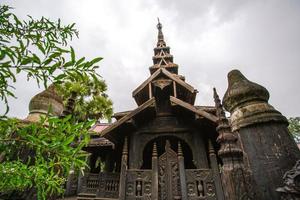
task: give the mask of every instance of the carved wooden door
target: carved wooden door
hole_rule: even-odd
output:
[[[159,158],[159,189],[159,200],[168,200],[181,199],[180,185],[180,181],[178,165],[178,158],[176,152],[175,152],[171,149],[169,141],[167,139],[165,147],[165,151]]]

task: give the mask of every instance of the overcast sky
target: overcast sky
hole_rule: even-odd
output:
[[[80,35],[78,39],[72,43],[78,56],[84,56],[91,58],[100,56],[105,58],[100,65],[100,73],[106,81],[109,89],[108,93],[114,104],[115,112],[136,108],[132,95],[132,91],[149,76],[149,68],[152,64],[153,49],[156,43],[157,35],[156,25],[158,16],[162,23],[166,42],[171,48],[175,63],[179,64],[179,73],[186,77],[186,81],[195,87],[199,91],[196,101],[196,105],[213,105],[212,88],[216,87],[221,97],[225,93],[227,86],[227,73],[233,69],[238,69],[249,79],[266,87],[270,93],[270,103],[287,117],[300,116],[300,77],[300,0],[222,0],[218,1],[210,0],[113,0],[9,0],[0,1],[14,7],[14,12],[20,17],[24,17],[28,14],[36,18],[43,16],[53,19],[60,18],[65,24],[75,22]],[[35,87],[35,83],[27,83],[21,76],[15,92],[19,99],[10,101],[11,110],[9,115],[24,118],[28,112],[28,104],[32,96],[43,89]]]

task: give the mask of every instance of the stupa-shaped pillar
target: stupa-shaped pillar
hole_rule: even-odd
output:
[[[239,70],[234,70],[228,73],[228,88],[223,99],[223,105],[231,114],[231,121],[232,131],[236,131],[239,133],[242,147],[248,157],[248,161],[252,174],[254,183],[253,188],[256,192],[257,199],[264,200],[273,200],[280,199],[279,194],[275,191],[283,182],[282,178],[285,172],[293,167],[296,162],[300,157],[300,153],[295,142],[287,129],[288,123],[286,118],[278,111],[268,103],[269,93],[266,88],[248,80]]]

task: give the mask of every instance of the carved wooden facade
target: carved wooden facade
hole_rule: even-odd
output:
[[[90,169],[83,176],[78,178],[77,191],[79,199],[157,200],[206,200],[269,199],[252,186],[263,184],[256,179],[256,171],[251,172],[251,163],[255,163],[255,159],[249,160],[247,153],[254,155],[249,149],[253,144],[248,143],[249,147],[244,147],[248,140],[241,141],[237,127],[233,133],[220,100],[214,89],[215,106],[194,106],[197,91],[192,86],[185,82],[185,77],[178,74],[178,65],[173,62],[173,57],[170,53],[170,49],[165,43],[161,24],[158,22],[158,40],[157,45],[154,49],[153,64],[150,68],[150,77],[133,91],[133,97],[138,106],[136,109],[115,114],[116,122],[108,125],[95,124],[94,130],[99,129],[100,135],[93,137],[89,146],[84,149],[91,153],[90,160]],[[299,158],[299,151],[295,149],[293,155]],[[232,118],[234,123],[243,120]],[[234,105],[238,99],[233,101],[227,97]],[[70,188],[74,188],[74,184],[69,183]],[[228,94],[234,95],[237,89]],[[294,145],[290,140],[289,142],[290,147]],[[248,94],[259,94],[254,91]],[[278,195],[270,196],[278,199]],[[275,192],[275,188],[268,188]]]

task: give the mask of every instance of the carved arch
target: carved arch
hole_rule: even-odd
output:
[[[192,148],[185,140],[180,137],[179,137],[172,135],[167,135],[159,136],[155,135],[157,136],[153,138],[143,145],[143,151],[141,152],[142,156],[142,161],[143,161],[140,167],[142,169],[150,169],[151,167],[151,159],[153,143],[155,142],[157,146],[157,148],[158,156],[162,155],[165,151],[165,145],[167,140],[169,140],[170,141],[171,149],[177,153],[178,145],[179,140],[182,146],[185,164],[186,168],[188,168],[192,169],[196,168],[195,164],[193,162],[193,153]]]

